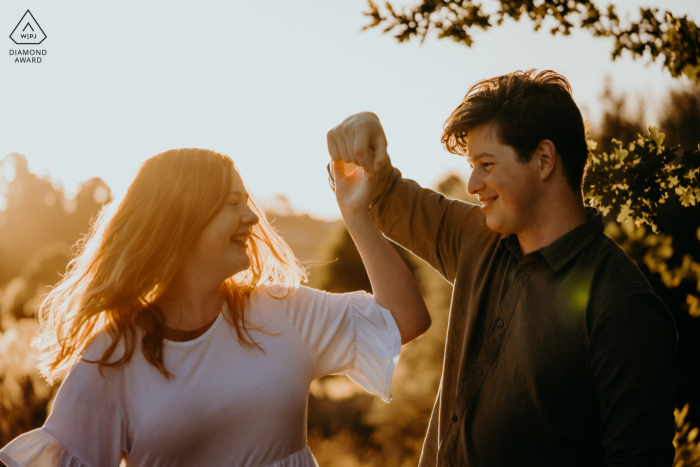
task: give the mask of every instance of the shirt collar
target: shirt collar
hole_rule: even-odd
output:
[[[585,248],[589,243],[604,232],[601,212],[595,207],[586,206],[585,210],[586,212],[587,221],[564,235],[550,244],[536,251],[540,253],[549,264],[552,269],[557,272],[563,268],[568,262]],[[523,257],[517,240],[517,235],[513,234],[502,234],[500,238],[499,244],[505,244],[516,256],[521,261]]]

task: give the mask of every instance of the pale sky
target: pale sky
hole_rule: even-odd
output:
[[[350,114],[369,109],[378,114],[386,130],[392,162],[409,178],[432,187],[451,171],[468,176],[466,161],[443,150],[439,140],[443,123],[473,82],[519,69],[553,69],[568,77],[585,118],[595,122],[602,111],[598,103],[606,74],[611,75],[614,89],[647,98],[649,124],[673,80],[658,62],[648,66],[648,60],[610,59],[613,42],[576,30],[570,37],[553,37],[545,31],[534,33],[530,22],[508,22],[487,32],[475,32],[473,48],[434,38],[402,44],[377,30],[359,31],[369,21],[361,13],[367,9],[365,0],[174,1],[31,1],[0,0],[0,30],[4,35],[0,67],[0,159],[14,151],[28,157],[30,169],[62,183],[67,191],[75,191],[80,182],[97,175],[105,180],[117,197],[124,193],[142,161],[169,148],[204,147],[232,156],[253,196],[262,201],[283,193],[298,212],[329,220],[340,216],[326,179],[326,132]],[[700,0],[625,0],[632,18],[636,18],[636,6],[657,6],[700,23]],[[28,8],[48,37],[40,46],[16,46],[8,36]],[[30,47],[48,51],[40,64],[16,64],[9,50]]]

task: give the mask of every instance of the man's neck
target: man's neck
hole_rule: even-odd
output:
[[[565,202],[553,203],[543,207],[538,217],[536,222],[532,223],[530,228],[522,232],[517,233],[520,249],[524,255],[549,245],[566,234],[587,221],[585,207],[581,199]]]

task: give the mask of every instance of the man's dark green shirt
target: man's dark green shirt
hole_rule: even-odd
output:
[[[516,235],[502,235],[489,230],[481,208],[420,187],[388,164],[380,171],[370,213],[383,233],[430,264],[454,285],[442,377],[419,466],[541,466],[671,466],[674,458],[674,388],[673,383],[676,331],[672,317],[637,267],[615,243],[604,235],[601,214],[588,207],[589,220],[548,246],[523,256]]]

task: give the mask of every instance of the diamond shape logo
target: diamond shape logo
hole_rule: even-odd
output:
[[[17,44],[40,44],[47,37],[29,10],[28,9],[9,37]]]

